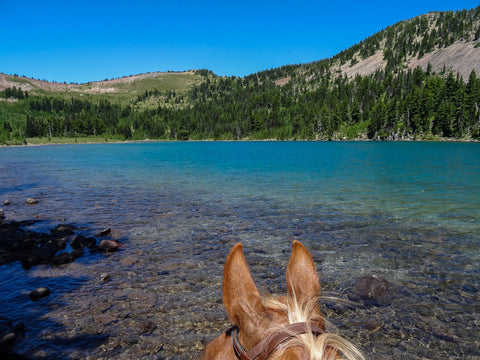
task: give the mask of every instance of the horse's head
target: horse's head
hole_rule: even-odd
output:
[[[306,248],[299,241],[294,241],[292,254],[286,270],[287,296],[262,299],[253,281],[240,244],[235,245],[228,256],[224,267],[223,298],[228,315],[234,326],[207,345],[200,360],[213,360],[217,359],[228,360],[304,360],[339,359],[341,354],[350,359],[363,359],[362,355],[349,343],[337,335],[325,333],[325,323],[318,302],[320,294],[320,284],[312,257]]]

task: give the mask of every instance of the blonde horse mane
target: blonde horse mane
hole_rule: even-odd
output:
[[[306,334],[296,335],[290,340],[282,344],[271,359],[274,360],[280,357],[288,348],[299,346],[304,347],[310,354],[310,360],[333,360],[337,359],[356,360],[365,360],[360,351],[351,343],[337,334],[331,333],[326,333],[316,336],[310,332]],[[290,325],[298,322],[315,323],[323,319],[321,315],[317,314],[313,311],[318,302],[318,298],[313,298],[308,301],[300,304],[295,297],[283,297],[281,298],[269,296],[263,299],[265,307],[271,311],[282,313],[287,316]],[[282,327],[277,326],[269,330],[275,331]]]

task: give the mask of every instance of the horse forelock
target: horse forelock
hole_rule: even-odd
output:
[[[271,360],[276,360],[281,359],[282,355],[289,349],[294,348],[304,348],[309,360],[345,359],[350,360],[364,360],[363,356],[357,348],[350,342],[335,333],[326,333],[316,336],[311,332],[302,335],[292,334],[292,338],[280,345],[276,352],[272,355]],[[285,325],[303,322],[310,324],[322,323],[323,325],[324,320],[321,314],[315,311],[318,301],[317,297],[305,302],[298,302],[295,297],[267,297],[263,299],[266,309],[270,312],[281,314],[289,321],[285,323],[272,324],[272,327],[267,331],[270,333],[282,329]]]

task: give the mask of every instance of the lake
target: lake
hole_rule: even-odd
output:
[[[230,326],[223,309],[221,288],[224,257],[236,242],[242,242],[254,278],[261,292],[285,292],[284,273],[293,240],[300,240],[313,254],[324,292],[352,303],[328,299],[321,304],[332,329],[360,346],[368,359],[479,359],[480,353],[480,143],[410,142],[153,142],[147,143],[68,145],[0,148],[0,205],[7,198],[13,204],[2,207],[8,220],[37,220],[28,228],[45,232],[59,224],[74,224],[88,235],[110,226],[123,246],[121,251],[110,255],[92,254],[67,265],[54,267],[42,265],[25,270],[17,263],[0,267],[0,295],[5,319],[26,324],[25,337],[13,349],[34,358],[79,359],[88,358],[195,359],[204,345]],[[359,278],[372,274],[390,283],[389,295],[379,303],[365,303],[351,296]],[[32,302],[27,294],[38,286],[48,286],[53,293],[43,301]],[[26,206],[26,198],[38,198],[39,205]],[[106,272],[112,279],[106,283],[98,279]]]

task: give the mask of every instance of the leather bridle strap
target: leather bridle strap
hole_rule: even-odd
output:
[[[239,360],[266,360],[275,349],[282,343],[296,336],[310,332],[316,335],[324,334],[324,331],[316,325],[303,322],[298,323],[287,325],[271,334],[261,341],[250,350],[247,352],[240,343],[238,335],[238,327],[234,326],[231,330],[231,334],[233,343],[233,348],[236,355]]]

